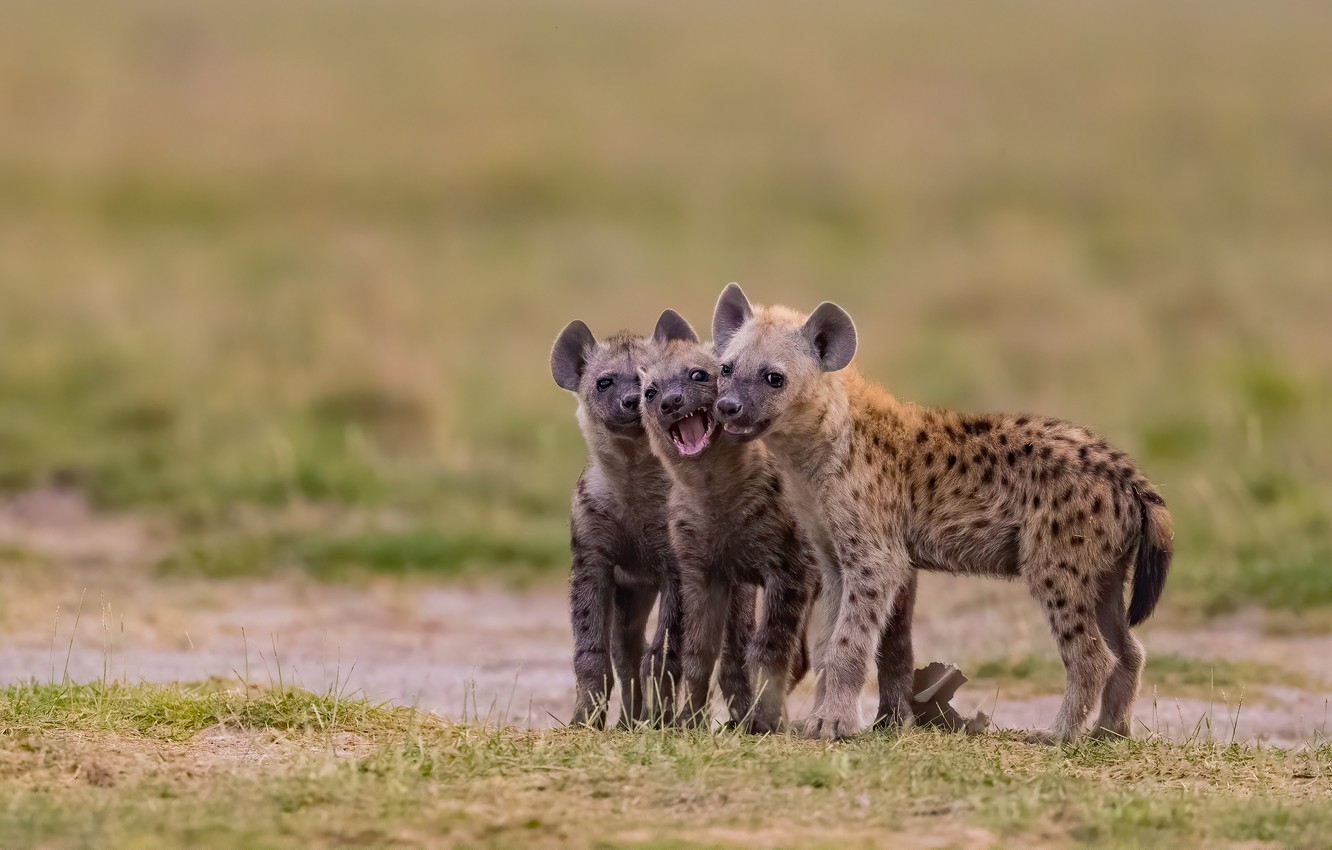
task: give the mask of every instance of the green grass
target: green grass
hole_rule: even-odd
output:
[[[1255,696],[1253,690],[1269,684],[1308,688],[1314,686],[1304,675],[1279,666],[1246,660],[1192,658],[1173,653],[1150,653],[1142,678],[1143,693],[1150,693],[1154,687],[1171,696],[1188,696],[1219,697],[1222,691],[1236,699],[1243,693],[1250,697]],[[971,677],[990,687],[1001,687],[1006,694],[1061,693],[1064,687],[1064,669],[1059,660],[1051,656],[1031,653],[1017,658],[988,659],[975,665]]]
[[[295,691],[243,695],[210,688],[28,685],[7,687],[0,700],[0,842],[6,846],[99,845],[292,846],[343,844],[646,846],[871,845],[893,837],[903,843],[971,847],[988,835],[1001,846],[1208,846],[1258,840],[1294,847],[1321,847],[1332,818],[1322,800],[1332,787],[1332,753],[1325,745],[1295,750],[1147,740],[1049,749],[1021,743],[1006,735],[965,737],[917,729],[902,735],[870,735],[833,746],[783,737],[759,738],[730,733],[523,731],[454,724],[357,699]],[[241,732],[227,739],[209,733],[220,722]]]
[[[452,576],[451,539],[487,574],[562,572],[553,551],[583,454],[569,399],[547,375],[549,343],[569,318],[583,317],[598,334],[624,326],[646,330],[666,305],[703,327],[720,286],[738,278],[759,301],[841,302],[858,321],[861,368],[906,399],[978,410],[1029,409],[1088,423],[1140,459],[1176,516],[1177,562],[1165,600],[1177,612],[1221,613],[1254,603],[1284,610],[1332,607],[1327,536],[1332,505],[1332,345],[1326,332],[1332,215],[1325,184],[1332,66],[1320,37],[1332,20],[1322,6],[1138,4],[1132,12],[1022,5],[967,10],[847,1],[825,10],[571,4],[539,11],[483,4],[193,3],[13,4],[0,31],[0,340],[0,490],[14,492],[56,481],[85,489],[101,507],[148,514],[164,523],[175,561],[223,575],[320,562],[417,563]],[[268,538],[399,534],[439,536],[422,544],[342,542],[306,558]],[[352,532],[307,529],[297,517],[310,506],[348,519]]]

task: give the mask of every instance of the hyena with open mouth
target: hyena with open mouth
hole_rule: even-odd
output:
[[[902,403],[850,367],[857,343],[853,322],[841,308],[825,301],[809,317],[784,307],[753,307],[734,283],[721,294],[714,317],[714,337],[722,358],[716,416],[728,433],[747,440],[761,437],[816,511],[836,552],[823,580],[828,616],[817,706],[803,728],[812,737],[837,738],[860,731],[859,697],[876,637],[908,657],[880,677],[880,712],[889,723],[910,719],[910,639],[902,630],[915,568],[1022,579],[1043,607],[1067,671],[1066,691],[1052,731],[1031,737],[1040,742],[1074,741],[1098,699],[1097,735],[1126,736],[1145,654],[1130,629],[1150,616],[1162,591],[1172,555],[1171,519],[1162,498],[1128,458],[1087,429],[1060,420],[1022,415],[967,415]]]
[[[682,316],[668,309],[662,315],[653,338],[657,350],[640,372],[643,394],[642,417],[651,445],[672,479],[669,503],[670,535],[680,573],[684,625],[682,718],[707,721],[709,683],[720,648],[723,658],[719,682],[732,719],[756,734],[776,731],[781,721],[787,692],[804,674],[808,665],[803,628],[819,579],[813,546],[787,499],[782,473],[763,445],[737,440],[716,427],[712,411],[720,365],[711,346],[702,344]],[[753,629],[754,585],[762,587],[762,615],[757,630]],[[727,660],[741,660],[739,670]]]
[[[588,449],[588,463],[577,483],[572,501],[570,602],[575,652],[576,701],[573,724],[604,726],[614,671],[621,688],[621,725],[648,718],[646,697],[659,697],[666,713],[674,703],[675,687],[681,675],[679,587],[667,527],[666,505],[671,485],[659,460],[652,454],[641,422],[638,368],[645,363],[650,349],[646,339],[623,332],[598,342],[583,322],[574,320],[557,338],[550,359],[555,382],[578,397],[577,417]],[[658,626],[650,651],[645,653],[645,628],[659,594]]]

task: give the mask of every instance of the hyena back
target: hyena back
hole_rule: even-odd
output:
[[[664,468],[651,452],[640,420],[638,370],[648,353],[647,340],[624,332],[598,342],[581,321],[566,326],[554,345],[550,363],[556,384],[578,396],[577,418],[588,448],[588,462],[575,487],[570,526],[571,567],[570,605],[573,630],[576,699],[573,723],[601,727],[606,721],[613,672],[621,687],[621,725],[646,718],[646,696],[661,695],[663,705],[671,705],[680,675],[678,582],[669,540],[665,507],[670,487]],[[645,631],[650,612],[660,594],[658,627],[650,650],[645,651]]]
[[[730,677],[724,660],[720,683],[732,718],[754,733],[775,732],[781,722],[787,692],[805,672],[804,625],[819,579],[813,547],[787,498],[783,474],[762,444],[742,442],[716,429],[712,411],[720,364],[711,346],[702,344],[683,318],[669,310],[662,314],[654,340],[659,347],[640,372],[643,391],[643,420],[652,447],[673,481],[669,501],[670,534],[680,574],[684,624],[682,715],[692,721],[707,720],[709,684],[720,646],[743,659],[743,673]],[[723,631],[736,617],[727,610],[739,600],[753,600],[755,584],[762,588],[762,618],[749,640]]]
[[[902,617],[900,599],[913,590],[913,569],[1021,578],[1044,608],[1067,672],[1066,692],[1052,733],[1033,736],[1035,740],[1068,741],[1077,737],[1094,703],[1101,705],[1095,728],[1098,735],[1127,735],[1145,652],[1128,629],[1149,617],[1162,591],[1172,554],[1171,520],[1161,496],[1126,456],[1086,429],[1060,420],[1019,415],[966,415],[902,403],[849,367],[856,345],[855,328],[846,312],[827,302],[808,317],[783,307],[752,307],[734,284],[722,294],[714,320],[714,335],[723,348],[721,392],[714,409],[727,431],[750,440],[761,436],[782,464],[815,496],[836,556],[824,579],[829,615],[820,698],[804,732],[819,737],[841,737],[860,729],[858,697],[875,639],[882,636],[880,652],[910,653],[909,612]],[[910,665],[897,662],[887,680],[880,670],[880,710],[891,723],[910,718]],[[1131,597],[1126,611],[1124,590],[1131,583]]]

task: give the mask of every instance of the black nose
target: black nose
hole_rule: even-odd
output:
[[[742,405],[740,401],[730,396],[723,396],[717,400],[715,405],[717,411],[720,416],[729,417],[733,417],[739,414],[742,409]]]
[[[683,406],[683,394],[679,391],[673,391],[663,395],[661,402],[661,409],[664,414],[673,414],[679,412]]]
[[[623,396],[621,403],[623,408],[627,410],[636,410],[639,405],[639,395],[636,393]]]

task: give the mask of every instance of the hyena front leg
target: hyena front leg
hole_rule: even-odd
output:
[[[753,701],[753,693],[746,665],[746,654],[755,630],[755,588],[748,584],[737,584],[732,590],[718,669],[718,687],[727,706],[729,716],[734,724],[742,721]]]
[[[668,725],[674,722],[677,687],[682,677],[681,649],[683,620],[682,601],[679,580],[673,573],[662,583],[659,597],[657,629],[652,643],[642,661],[641,675],[644,691],[644,720],[661,725]]]
[[[688,725],[710,723],[710,682],[720,650],[732,593],[743,590],[743,586],[733,588],[728,581],[711,581],[702,569],[686,570],[682,578],[683,612],[685,623],[683,650],[684,693],[680,715]]]
[[[839,546],[839,561],[842,566],[842,599],[837,618],[824,654],[823,674],[824,696],[812,715],[803,722],[800,729],[805,736],[832,740],[855,734],[863,728],[859,700],[870,655],[876,648],[892,600],[910,574],[909,560],[904,545],[894,544],[880,549],[848,547],[844,553]]]
[[[610,558],[609,547],[594,541],[592,534],[576,530],[571,536],[572,561],[570,583],[570,605],[574,642],[573,663],[576,681],[575,706],[571,724],[603,728],[607,719],[609,695],[613,681],[610,649],[614,564]]]
[[[752,640],[747,655],[748,666],[752,673],[755,698],[747,723],[748,731],[758,734],[775,732],[781,722],[790,675],[803,638],[801,626],[813,589],[798,579],[773,577],[764,588],[764,607],[761,625]]]
[[[911,704],[913,695],[914,667],[912,644],[912,619],[917,587],[917,573],[911,569],[904,583],[895,596],[882,633],[877,653],[879,700],[874,727],[883,729],[906,724],[913,719]]]
[[[628,728],[635,722],[643,720],[644,698],[644,682],[641,676],[641,663],[645,649],[645,628],[658,592],[654,587],[617,584],[614,589],[613,632],[611,646],[613,667],[619,683],[621,707],[619,725]]]

